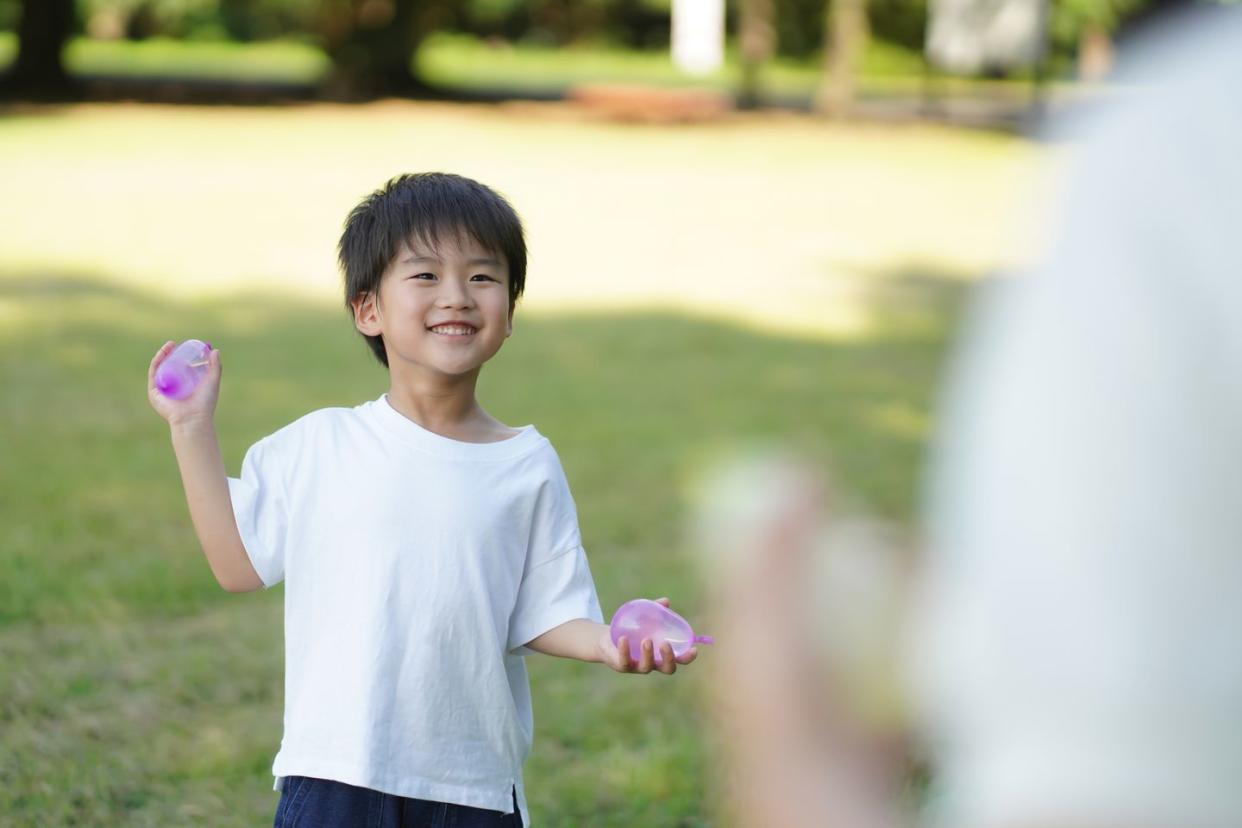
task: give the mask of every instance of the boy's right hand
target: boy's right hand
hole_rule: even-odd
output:
[[[219,357],[219,351],[213,348],[209,353],[207,371],[198,385],[187,399],[175,400],[164,396],[155,386],[155,372],[162,361],[168,357],[176,343],[169,340],[157,351],[150,364],[148,375],[148,397],[151,407],[173,427],[211,422],[218,398],[222,370]]]

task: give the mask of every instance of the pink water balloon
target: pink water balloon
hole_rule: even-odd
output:
[[[641,659],[641,644],[644,639],[652,639],[656,664],[662,663],[661,649],[665,641],[671,646],[674,656],[679,658],[697,643],[714,644],[713,636],[696,635],[688,622],[677,613],[655,601],[647,599],[635,599],[624,604],[615,612],[610,625],[610,634],[612,642],[617,645],[621,636],[626,636],[631,659],[636,662]]]
[[[157,367],[154,379],[155,387],[165,396],[171,399],[181,400],[190,396],[208,370],[208,356],[212,348],[211,344],[194,339],[190,339],[179,344]]]

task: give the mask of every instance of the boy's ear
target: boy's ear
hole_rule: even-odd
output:
[[[372,292],[354,298],[351,302],[353,309],[356,328],[365,335],[370,336],[380,335],[380,322],[377,304],[377,295]]]

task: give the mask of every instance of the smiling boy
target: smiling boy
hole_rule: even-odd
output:
[[[374,342],[377,337],[381,348],[375,354],[388,366],[391,378],[389,401],[397,410],[444,436],[479,443],[506,439],[518,433],[487,414],[472,392],[483,364],[496,354],[512,331],[512,293],[520,295],[521,284],[511,287],[506,264],[470,237],[445,237],[434,243],[429,240],[401,241],[394,264],[383,274],[378,287],[356,285],[349,300],[357,329]]]
[[[520,219],[503,197],[477,182],[454,175],[431,173],[396,177],[352,210],[339,245],[347,310],[390,378],[388,393],[356,407],[317,410],[257,442],[245,455],[240,479],[226,478],[212,419],[222,376],[218,351],[212,353],[206,379],[186,401],[161,397],[150,379],[173,343],[160,348],[149,368],[149,400],[168,421],[195,529],[218,582],[232,593],[285,584],[286,675],[284,737],[272,768],[281,796],[274,824],[520,826],[529,824],[520,772],[534,733],[524,656],[532,651],[604,664],[620,672],[673,672],[696,657],[693,649],[677,659],[666,644],[659,659],[645,640],[640,661],[631,661],[626,640],[613,644],[602,618],[566,478],[555,450],[532,426],[510,428],[486,412],[474,395],[480,370],[511,334],[514,307],[525,285],[526,248]]]

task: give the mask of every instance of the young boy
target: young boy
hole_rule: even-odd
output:
[[[347,309],[391,379],[387,394],[356,407],[316,410],[253,445],[245,455],[240,479],[227,479],[212,420],[222,375],[219,351],[212,351],[205,379],[185,401],[168,400],[153,387],[154,372],[174,343],[158,350],[149,369],[149,401],[168,422],[195,530],[218,583],[232,593],[285,584],[286,671],[284,737],[272,769],[281,795],[275,825],[392,826],[408,825],[519,826],[530,824],[520,773],[534,730],[524,656],[531,651],[605,664],[620,672],[671,672],[696,658],[694,649],[676,659],[666,643],[658,661],[648,639],[635,663],[624,639],[614,646],[604,625],[564,472],[552,445],[531,426],[511,429],[485,411],[474,395],[480,370],[512,333],[513,310],[525,284],[526,250],[520,219],[505,199],[479,183],[451,174],[398,176],[351,211],[339,247]]]

